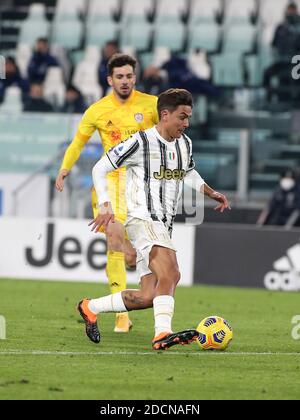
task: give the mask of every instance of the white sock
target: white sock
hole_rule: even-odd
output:
[[[124,304],[122,296],[122,292],[117,292],[119,293],[109,295],[98,299],[93,299],[88,303],[88,307],[94,314],[103,313],[116,312],[114,313],[123,312],[127,312],[127,309]]]
[[[171,322],[172,324],[172,319],[174,311],[174,304],[175,302],[173,297],[168,295],[163,295],[165,296],[160,296],[156,297],[153,301],[153,305],[155,322],[155,337],[159,335],[160,333],[164,332],[168,332],[172,333]]]

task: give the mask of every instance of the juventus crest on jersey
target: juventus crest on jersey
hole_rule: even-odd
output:
[[[192,171],[195,166],[192,156],[192,142],[185,134],[180,138],[173,141],[169,142],[162,138],[155,127],[142,132],[138,132],[129,139],[110,149],[106,156],[114,169],[127,166],[127,178],[126,197],[128,209],[128,221],[132,218],[139,218],[144,220],[151,219],[157,221],[162,221],[171,233],[176,214],[178,205],[182,192],[183,182],[188,172]]]

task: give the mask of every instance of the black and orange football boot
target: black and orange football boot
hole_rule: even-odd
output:
[[[85,323],[86,329],[86,334],[91,341],[97,344],[100,343],[101,338],[100,333],[97,322],[97,315],[93,314],[89,309],[88,307],[89,299],[85,299],[78,303],[77,308],[79,312]]]
[[[175,345],[179,344],[184,345],[189,344],[196,340],[197,339],[199,335],[198,331],[197,331],[193,329],[189,330],[185,330],[180,332],[174,333],[162,333],[155,337],[152,342],[152,346],[153,350],[165,350]]]

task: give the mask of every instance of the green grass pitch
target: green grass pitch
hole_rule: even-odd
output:
[[[259,290],[213,287],[177,288],[175,314],[173,321],[174,330],[196,327],[202,318],[209,315],[219,315],[224,317],[233,325],[234,337],[232,345],[225,353],[201,352],[196,343],[186,346],[176,346],[165,352],[155,352],[151,350],[151,341],[153,334],[153,310],[130,313],[135,326],[130,334],[121,335],[113,333],[114,314],[104,314],[100,319],[102,341],[99,346],[89,342],[84,333],[84,326],[75,310],[76,303],[83,297],[98,297],[108,293],[107,285],[46,282],[0,280],[0,314],[7,319],[7,340],[0,340],[0,399],[75,399],[116,400],[120,399],[173,400],[186,399],[190,400],[215,399],[300,399],[300,341],[291,339],[292,318],[300,313],[300,299],[298,294],[272,292]]]

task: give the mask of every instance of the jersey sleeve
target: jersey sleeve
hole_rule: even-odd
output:
[[[141,140],[135,135],[122,142],[108,151],[106,155],[114,168],[116,169],[127,166],[131,166],[138,165],[140,161],[141,157]]]
[[[79,125],[77,132],[70,145],[67,149],[65,153],[63,161],[61,166],[61,170],[64,169],[71,170],[74,165],[79,158],[82,151],[86,144],[94,133],[96,129],[95,119],[93,109],[91,106],[85,113]]]
[[[205,181],[197,171],[193,169],[194,170],[189,171],[185,177],[184,180],[185,185],[186,185],[195,190],[199,192],[201,191],[203,186],[205,185]]]

